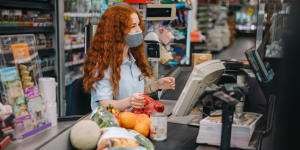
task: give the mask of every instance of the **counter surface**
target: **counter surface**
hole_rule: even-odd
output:
[[[73,125],[76,121],[64,121],[58,123],[57,126],[54,126],[46,129],[36,134],[21,141],[14,141],[8,144],[5,148],[5,150],[32,150],[36,149],[45,143],[49,141],[57,136],[61,133],[68,129],[69,127]]]
[[[156,150],[194,150],[197,148],[198,144],[196,144],[196,139],[198,134],[199,128],[197,127],[185,125],[178,124],[172,123],[168,123],[167,135],[167,140],[159,142],[153,141],[153,143],[155,146]]]

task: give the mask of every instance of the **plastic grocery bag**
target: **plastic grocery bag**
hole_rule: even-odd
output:
[[[144,94],[140,95],[143,96],[146,102],[145,101],[145,105],[144,108],[139,109],[137,108],[133,108],[131,112],[138,114],[146,114],[150,116],[152,114],[150,113],[159,112],[163,112],[164,110],[164,104],[161,103],[152,99],[152,98]]]
[[[134,130],[130,130],[129,128],[129,133],[133,135],[134,135],[135,138],[140,145],[144,147],[148,150],[155,150],[153,143],[147,138],[141,134]]]
[[[102,128],[101,131],[101,136],[97,146],[98,146],[97,150],[154,150],[154,146],[151,141],[142,135],[137,132],[133,130],[128,130],[124,128],[114,127],[110,127],[106,128]]]
[[[90,119],[94,121],[98,124],[100,128],[107,127],[119,127],[119,124],[117,120],[113,114],[109,112],[107,112],[105,108],[101,106],[98,107],[98,108],[93,111]]]

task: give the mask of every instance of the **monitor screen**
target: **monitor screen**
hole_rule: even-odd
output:
[[[178,101],[177,101],[172,113],[172,115],[177,116],[185,116],[189,114],[198,100],[201,95],[205,92],[206,88],[212,84],[217,82],[218,80],[222,75],[225,70],[225,66],[223,64],[220,60],[212,60],[210,61],[204,62],[194,67],[194,68],[182,92],[179,97]]]
[[[173,8],[147,8],[147,12],[146,17],[172,17],[171,10]]]
[[[258,51],[253,48],[246,51],[245,54],[257,78],[260,82],[264,82],[264,83],[268,82],[272,80],[274,76],[274,73],[272,69],[270,69],[268,70],[262,60],[260,55],[259,55]]]

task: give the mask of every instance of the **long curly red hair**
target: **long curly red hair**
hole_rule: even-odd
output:
[[[87,53],[85,62],[84,66],[84,70],[83,85],[86,92],[90,92],[93,88],[94,90],[93,84],[97,81],[102,80],[104,76],[104,70],[111,68],[110,77],[110,81],[113,88],[113,96],[116,97],[118,91],[118,87],[120,79],[120,75],[121,67],[123,59],[123,53],[124,47],[126,43],[126,35],[130,32],[132,24],[131,14],[135,13],[139,16],[140,26],[144,35],[145,31],[145,26],[143,22],[142,18],[139,12],[133,8],[129,6],[121,5],[116,5],[109,8],[105,11],[98,24],[97,29],[90,47]],[[140,46],[133,48],[129,49],[136,60],[136,64],[143,74],[148,77],[151,77],[153,74],[151,67],[150,67],[144,54],[144,46],[142,43]]]

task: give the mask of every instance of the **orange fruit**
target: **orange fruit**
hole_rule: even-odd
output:
[[[150,119],[150,117],[148,115],[144,114],[137,114],[136,124],[141,123],[147,123],[145,124],[149,125],[150,128],[150,122],[151,124]]]
[[[129,112],[122,112],[122,114],[121,112],[119,116],[120,122],[120,126],[125,128],[130,129],[134,128],[134,127],[136,123],[136,114]]]
[[[137,123],[134,127],[133,129],[146,137],[149,135],[150,127],[147,123]]]

